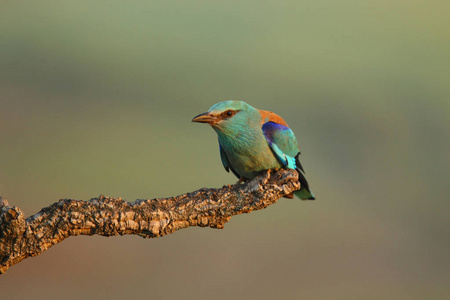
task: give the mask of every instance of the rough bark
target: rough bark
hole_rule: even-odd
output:
[[[297,173],[292,170],[266,171],[254,179],[245,183],[226,186],[220,189],[209,189],[203,188],[193,192],[170,198],[145,200],[139,199],[132,203],[124,201],[120,198],[112,198],[101,195],[88,201],[68,199],[62,199],[27,219],[19,208],[10,206],[6,200],[0,197],[0,274],[5,273],[9,267],[28,257],[36,256],[70,236],[98,234],[104,236],[112,236],[130,234],[138,235],[147,238],[161,237],[165,235],[190,226],[221,228],[232,216],[261,209],[277,202],[279,198],[300,188],[297,178]]]

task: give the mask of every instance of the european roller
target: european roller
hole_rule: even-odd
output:
[[[218,135],[221,160],[226,171],[230,171],[242,182],[253,178],[262,171],[270,169],[283,168],[295,169],[298,173],[301,189],[285,197],[292,198],[294,194],[304,200],[314,200],[315,198],[304,175],[304,170],[299,160],[300,153],[297,141],[293,132],[281,117],[272,112],[257,109],[242,101],[229,100],[217,103],[206,112],[195,117],[192,121],[210,124]]]

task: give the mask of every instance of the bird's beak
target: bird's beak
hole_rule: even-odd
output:
[[[217,117],[213,115],[208,112],[207,112],[200,114],[193,118],[192,121],[193,122],[205,123],[212,124],[216,123],[218,121]]]

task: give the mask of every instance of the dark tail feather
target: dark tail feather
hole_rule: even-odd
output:
[[[299,175],[299,179],[301,186],[300,190],[294,192],[294,194],[298,197],[303,200],[315,200],[315,197],[311,191],[310,191],[308,183],[305,177],[301,171],[302,170],[296,169]]]
[[[298,153],[295,157],[296,162],[297,166],[296,171],[298,172],[299,180],[301,186],[300,190],[294,192],[294,194],[298,197],[303,200],[315,200],[315,196],[313,194],[310,190],[309,185],[303,173],[304,173],[303,168],[300,163],[299,158],[300,153]]]

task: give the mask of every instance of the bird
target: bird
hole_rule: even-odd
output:
[[[282,168],[293,169],[297,171],[300,184],[300,189],[284,197],[292,199],[295,195],[303,200],[316,200],[305,177],[305,172],[299,160],[300,152],[298,143],[293,132],[285,121],[278,115],[270,111],[257,109],[243,101],[233,100],[228,100],[214,104],[208,111],[193,117],[192,122],[204,123],[208,124],[214,129],[218,136],[220,156],[223,165],[226,171],[231,172],[242,182],[252,179],[265,170]]]

